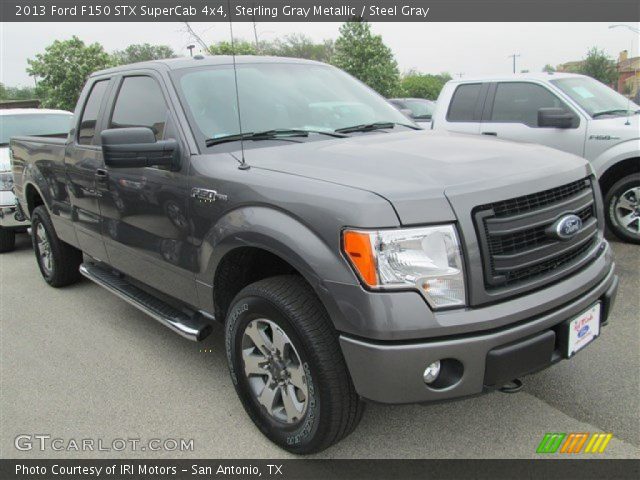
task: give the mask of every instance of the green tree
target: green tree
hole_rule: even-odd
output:
[[[438,75],[424,74],[415,71],[411,71],[402,76],[400,83],[400,88],[398,94],[404,97],[423,98],[432,100],[436,100],[445,83],[451,79],[451,75],[447,73],[443,73]]]
[[[618,74],[615,60],[607,55],[603,50],[593,47],[588,52],[586,57],[577,68],[577,72],[591,77],[607,85],[614,84],[617,80]]]
[[[99,43],[87,45],[75,35],[71,39],[62,41],[56,40],[45,49],[45,53],[39,54],[33,59],[28,59],[29,66],[27,72],[31,75],[35,75],[38,79],[36,94],[42,101],[43,107],[73,110],[85,82],[91,72],[112,66],[112,59]]]
[[[300,58],[330,63],[334,52],[334,44],[333,40],[325,40],[319,43],[315,43],[310,38],[303,34],[293,34],[285,36],[283,39],[277,39],[271,42],[260,42],[260,54],[288,57]]]
[[[0,99],[5,100],[24,100],[35,99],[36,97],[35,91],[34,87],[6,87],[4,84],[0,83]]]
[[[238,39],[234,40],[235,52],[236,55],[256,55],[257,53],[256,48],[254,43],[244,40]],[[210,55],[232,55],[234,49],[232,46],[231,42],[222,41],[212,45],[208,48]]]
[[[152,45],[148,43],[136,44],[129,45],[126,49],[114,52],[112,56],[113,58],[113,63],[117,65],[122,65],[140,62],[170,58],[174,58],[177,56],[170,46],[162,45]]]
[[[556,70],[551,64],[547,64],[543,67],[542,71],[544,72],[551,73],[556,71]]]
[[[370,25],[362,20],[356,19],[345,23],[340,28],[340,34],[335,43],[335,51],[331,61],[336,66],[344,70],[368,85],[385,97],[392,96],[398,91],[399,83],[399,73],[397,63],[391,50],[384,44],[381,36],[372,34]]]

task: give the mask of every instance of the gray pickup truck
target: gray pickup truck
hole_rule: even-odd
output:
[[[400,403],[442,401],[512,386],[517,378],[571,357],[597,337],[608,319],[617,288],[611,249],[603,237],[602,197],[592,169],[585,159],[544,147],[444,132],[423,132],[379,95],[338,69],[320,63],[291,59],[238,56],[235,69],[231,57],[195,57],[124,66],[91,75],[75,110],[75,123],[66,140],[31,137],[12,138],[11,147],[16,196],[32,224],[34,251],[45,281],[56,288],[71,284],[84,275],[190,340],[201,340],[220,322],[233,384],[249,416],[267,437],[289,451],[302,454],[320,451],[349,434],[358,424],[365,402]]]

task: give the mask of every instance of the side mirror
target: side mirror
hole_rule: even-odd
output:
[[[571,113],[561,108],[540,108],[538,111],[538,127],[567,128],[571,128],[574,126],[575,116]]]
[[[163,166],[175,168],[178,166],[178,146],[177,141],[172,139],[156,141],[153,131],[147,127],[129,127],[127,128],[110,129],[102,131],[101,136],[102,149],[104,157],[105,165],[114,168],[135,168],[157,166]]]

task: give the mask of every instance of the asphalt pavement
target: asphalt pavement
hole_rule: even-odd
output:
[[[236,396],[227,371],[221,327],[215,329],[213,335],[199,345],[183,339],[128,304],[87,280],[65,289],[52,289],[41,279],[27,235],[19,235],[16,252],[0,255],[0,458],[285,458],[291,456],[268,441],[252,424]],[[347,438],[314,458],[541,458],[535,451],[545,432],[610,432],[614,435],[602,458],[640,458],[640,247],[614,242],[613,246],[621,279],[619,295],[609,323],[599,339],[571,360],[559,363],[546,371],[524,378],[524,389],[516,394],[496,393],[442,404],[393,406],[368,405],[360,426]],[[76,451],[72,443],[86,439],[101,440],[103,448],[119,447],[115,439],[142,439],[135,452],[129,446],[123,451]],[[193,451],[153,451],[139,448],[152,439],[193,440]],[[61,451],[41,450],[33,436],[42,434],[61,439]],[[15,440],[20,434],[23,449],[32,438],[32,450],[17,450]],[[594,458],[586,453],[572,458]]]

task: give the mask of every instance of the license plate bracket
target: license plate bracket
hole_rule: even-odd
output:
[[[585,347],[593,342],[600,334],[602,303],[597,302],[581,313],[573,317],[562,323],[556,331],[558,338],[558,346],[564,358],[570,358]]]

